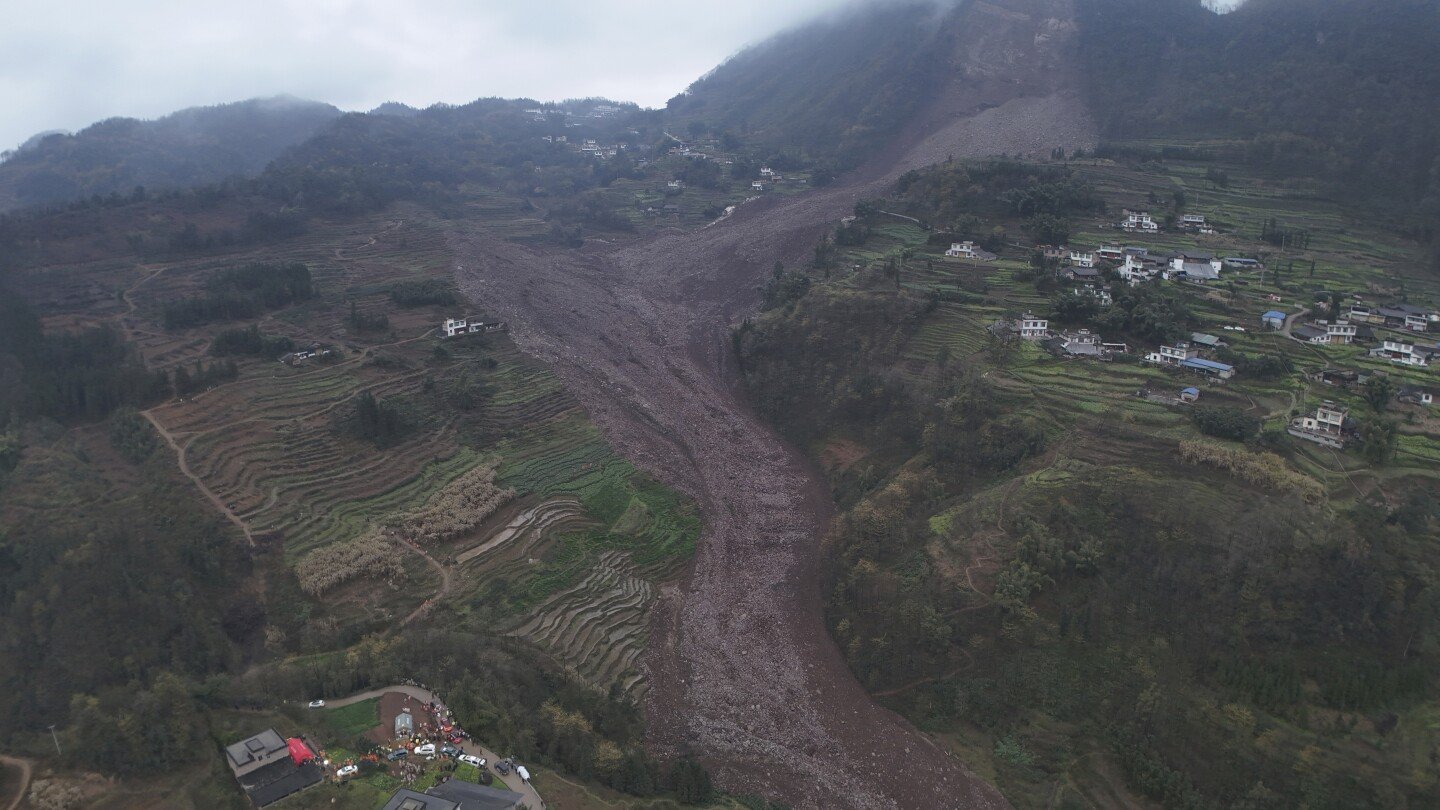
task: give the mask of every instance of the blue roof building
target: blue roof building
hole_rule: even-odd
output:
[[[1227,364],[1195,357],[1179,361],[1178,366],[1204,374],[1214,376],[1220,379],[1227,379],[1234,375],[1234,368]]]
[[[1286,316],[1283,312],[1273,310],[1265,312],[1262,316],[1262,324],[1272,329],[1282,329],[1286,320]]]

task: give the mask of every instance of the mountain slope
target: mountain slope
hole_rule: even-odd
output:
[[[1423,0],[1400,0],[1379,4],[1347,0],[1252,0],[1230,14],[1214,15],[1194,0],[1083,0],[1078,13],[1087,41],[1104,42],[1106,47],[1083,49],[1089,98],[1107,137],[1240,138],[1246,161],[1254,166],[1301,175],[1320,175],[1349,184],[1351,189],[1410,203],[1429,197],[1431,206],[1440,206],[1440,110],[1434,103],[1440,89],[1440,6]]]
[[[1060,0],[1002,0],[993,2],[871,4],[837,14],[777,36],[738,53],[669,102],[668,112],[675,121],[699,121],[716,131],[730,130],[780,152],[849,169],[897,139],[907,140],[917,126],[931,130],[1020,97],[1044,97],[1071,87],[1076,80],[1071,3]]]
[[[121,117],[99,122],[73,135],[57,134],[33,138],[0,165],[0,210],[38,204],[61,202],[97,194],[129,193],[137,186],[157,188],[190,187],[218,181],[233,175],[255,175],[284,150],[307,139],[341,113],[331,105],[288,97],[276,97],[215,106],[190,108],[150,122]]]

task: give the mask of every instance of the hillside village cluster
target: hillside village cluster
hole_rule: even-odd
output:
[[[1440,343],[1418,336],[1440,331],[1440,311],[1405,302],[1370,305],[1358,296],[1343,315],[1299,321],[1310,309],[1293,316],[1274,308],[1261,314],[1257,327],[1282,333],[1294,341],[1318,345],[1372,345],[1367,356],[1402,366],[1424,368],[1440,359]],[[1102,309],[1114,304],[1107,284],[1112,276],[1132,286],[1157,281],[1203,286],[1220,280],[1224,271],[1264,272],[1265,266],[1256,258],[1221,256],[1201,250],[1157,251],[1137,246],[1107,246],[1092,250],[1042,244],[1037,249],[1077,296],[1093,298]],[[1092,329],[1052,330],[1048,319],[1026,312],[992,323],[991,333],[1037,344],[1057,358],[1107,361],[1132,352],[1127,343],[1107,341]],[[1236,367],[1214,358],[1215,352],[1228,346],[1224,339],[1208,333],[1192,332],[1187,339],[1143,353],[1141,362],[1197,375],[1219,385],[1235,376]],[[1286,429],[1291,436],[1340,450],[1354,430],[1347,408],[1327,400],[1311,415],[1296,417]],[[1116,228],[1128,233],[1156,234],[1161,227],[1147,212],[1126,210]],[[954,242],[945,252],[946,257],[989,262],[998,258],[970,241]],[[1315,377],[1321,382],[1346,388],[1365,383],[1365,373],[1326,368]],[[1397,390],[1397,401],[1427,407],[1433,404],[1435,391],[1406,384]],[[1187,213],[1178,219],[1178,228],[1191,233],[1216,234],[1203,215]],[[1181,405],[1198,401],[1201,392],[1194,386],[1183,388],[1177,396],[1158,398]],[[1225,325],[1225,331],[1247,332],[1246,325]],[[1318,300],[1313,309],[1334,310],[1331,303]]]

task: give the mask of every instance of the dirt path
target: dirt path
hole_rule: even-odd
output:
[[[0,765],[17,769],[20,773],[20,778],[13,794],[6,805],[4,810],[16,810],[27,794],[33,771],[33,764],[31,760],[4,755],[0,755]],[[4,797],[0,797],[0,801],[5,801]]]
[[[954,157],[1023,152],[1047,154],[1054,145],[1074,148],[1089,142],[1086,111],[1068,94],[1019,95],[1011,84],[1009,101],[956,94],[955,108],[864,170],[805,196],[756,199],[710,227],[690,232],[667,232],[636,242],[564,251],[528,247],[461,230],[452,235],[460,287],[477,303],[511,322],[519,346],[551,365],[615,446],[640,466],[698,501],[706,521],[688,582],[665,590],[657,604],[646,659],[648,741],[660,755],[694,751],[714,772],[721,787],[766,794],[798,807],[1003,807],[1002,795],[904,720],[874,704],[850,672],[822,622],[818,539],[830,515],[828,493],[808,461],[773,434],[737,393],[729,330],[757,301],[756,289],[777,261],[802,267],[817,241],[860,201],[883,193],[903,171]],[[1025,60],[1044,21],[1025,15],[1009,40],[988,20],[984,32],[999,50]],[[1054,12],[1054,5],[1036,0],[1017,5]],[[981,15],[997,5],[976,4]]]
[[[212,505],[234,525],[238,528],[251,546],[256,545],[249,524],[237,515],[224,500],[211,490],[201,477],[192,472],[188,464],[186,453],[190,441],[195,440],[193,436],[184,444],[179,443],[173,433],[164,426],[151,410],[140,412],[153,426],[175,453],[180,472],[193,483]]]
[[[402,627],[428,613],[435,603],[445,597],[450,592],[452,584],[451,570],[443,565],[422,549],[409,541],[397,537],[395,540],[423,558],[438,574],[440,578],[440,585],[434,596],[424,602],[402,620],[398,626]]]

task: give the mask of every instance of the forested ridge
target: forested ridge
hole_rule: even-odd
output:
[[[1118,139],[1165,137],[1185,140],[1228,139],[1235,143],[1215,146],[1253,166],[1283,174],[1323,177],[1343,185],[1344,193],[1399,210],[1402,221],[1429,235],[1440,218],[1440,109],[1433,101],[1440,96],[1440,6],[1426,0],[1249,0],[1233,12],[1217,16],[1195,0],[1082,0],[1076,5],[1084,36],[1091,46],[1083,48],[1090,105],[1108,137]]]
[[[59,203],[95,195],[129,194],[138,186],[154,189],[182,188],[217,182],[235,175],[255,175],[285,149],[307,139],[340,113],[330,105],[282,97],[183,110],[151,122],[119,117],[96,123],[78,133],[40,135],[10,153],[0,165],[0,210],[15,207]]]

